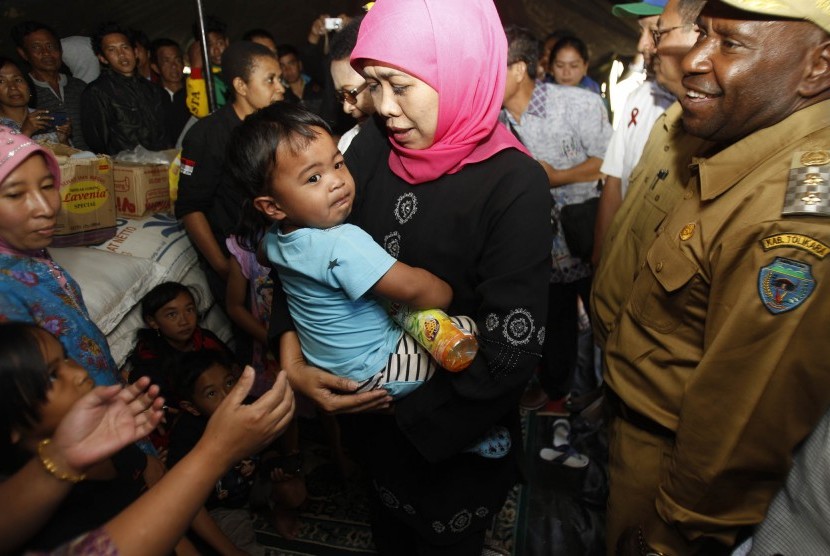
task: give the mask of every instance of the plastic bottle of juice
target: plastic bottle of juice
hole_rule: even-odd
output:
[[[390,308],[390,313],[393,319],[410,335],[431,354],[442,367],[449,371],[455,372],[463,370],[470,365],[478,350],[478,343],[475,335],[459,328],[453,323],[445,312],[439,309],[413,310],[394,303]]]

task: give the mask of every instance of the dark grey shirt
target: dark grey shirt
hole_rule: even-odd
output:
[[[64,112],[69,116],[72,126],[71,142],[74,147],[84,150],[89,150],[88,146],[84,139],[81,127],[80,104],[81,95],[87,84],[79,79],[61,74],[59,79],[60,95],[56,94],[54,90],[45,82],[38,80],[29,74],[35,86],[36,101],[36,108],[47,110],[51,112]]]

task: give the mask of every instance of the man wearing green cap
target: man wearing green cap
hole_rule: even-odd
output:
[[[595,235],[595,253],[601,253],[595,271],[591,297],[592,324],[595,344],[602,349],[621,311],[643,259],[646,249],[650,244],[661,221],[681,196],[689,177],[688,164],[691,156],[705,147],[705,140],[684,133],[681,119],[682,109],[676,101],[657,120],[651,131],[639,162],[631,173],[626,195],[615,214],[608,217],[607,233],[602,237],[602,209],[613,209],[607,198],[600,201],[600,213],[597,219],[598,231]],[[706,0],[669,0],[655,27],[648,32],[657,36],[659,44],[654,45],[653,63],[656,81],[675,98],[685,96],[681,60],[698,39],[695,22]],[[601,195],[609,195],[607,184]]]
[[[683,61],[685,94],[681,101],[686,132],[711,142],[711,148],[691,160],[690,177],[681,198],[661,222],[606,345],[606,378],[615,419],[611,421],[609,520],[629,526],[620,538],[607,538],[611,554],[619,539],[623,554],[722,554],[763,518],[772,497],[785,480],[793,453],[830,405],[830,350],[824,336],[830,312],[824,293],[830,280],[830,101],[830,2],[812,0],[709,0],[699,20],[700,37]]]
[[[612,13],[619,17],[637,16],[641,33],[636,48],[643,57],[648,79],[629,94],[620,113],[614,115],[617,123],[600,170],[605,177],[598,210],[592,261],[595,267],[599,259],[604,236],[613,217],[619,208],[628,186],[629,176],[639,160],[655,121],[677,99],[653,78],[652,59],[655,47],[652,35],[667,0],[651,0],[647,2],[620,4],[613,7]]]

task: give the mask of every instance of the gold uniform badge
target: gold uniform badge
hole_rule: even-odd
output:
[[[830,216],[830,150],[813,150],[794,153],[788,179],[788,183],[782,215],[803,215]]]

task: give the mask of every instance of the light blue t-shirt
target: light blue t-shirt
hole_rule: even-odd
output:
[[[359,381],[367,380],[386,367],[389,358],[402,331],[391,319],[382,305],[372,295],[365,295],[391,267],[396,261],[359,227],[347,223],[324,230],[305,228],[284,234],[276,226],[266,235],[265,245],[268,258],[278,271],[304,355],[309,363],[343,377]]]

